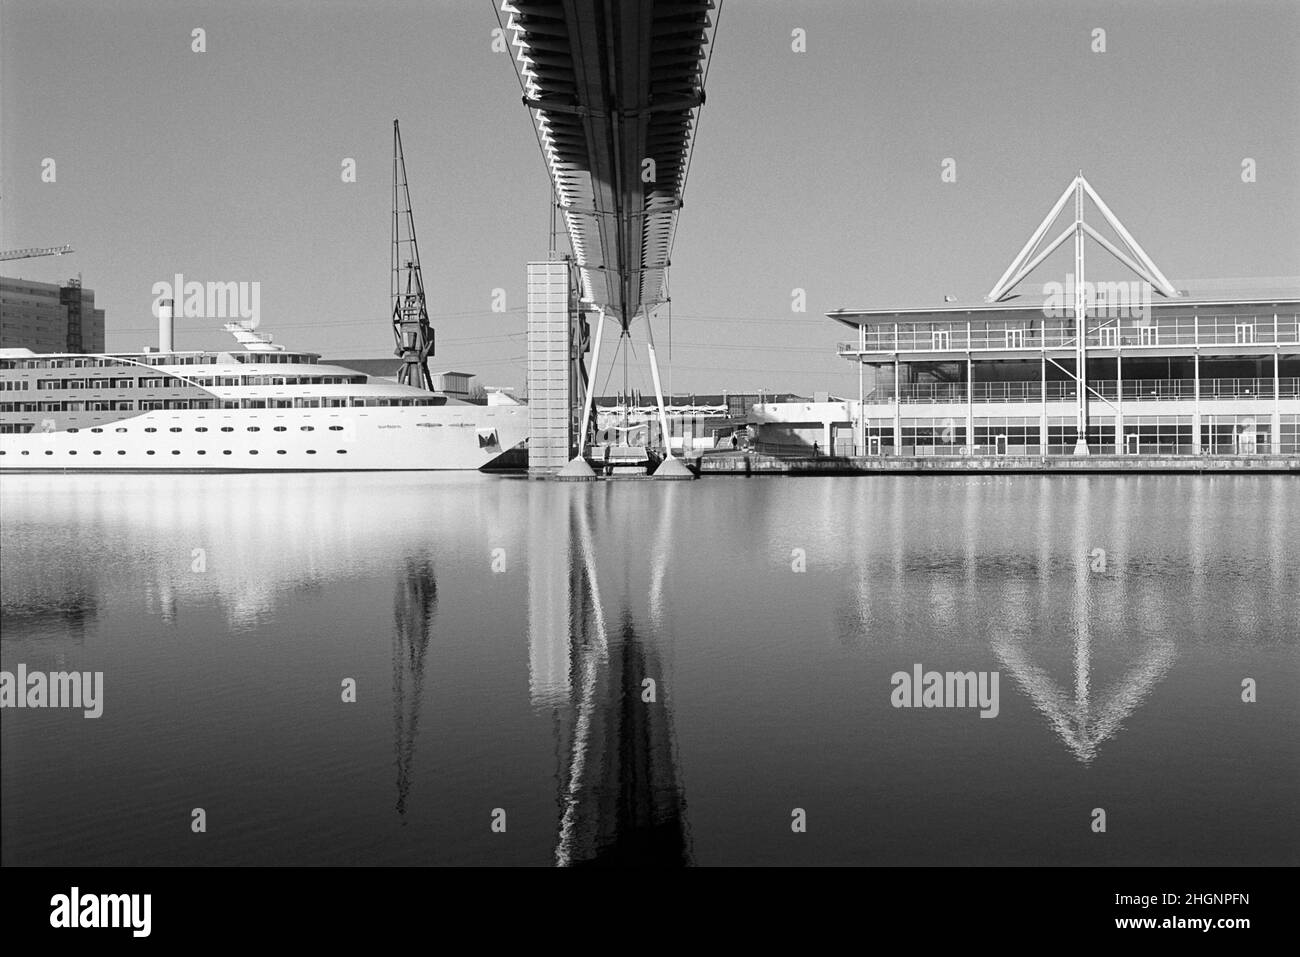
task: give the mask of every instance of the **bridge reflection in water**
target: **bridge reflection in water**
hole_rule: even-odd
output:
[[[556,743],[558,820],[554,857],[556,865],[621,865],[679,866],[691,863],[691,851],[661,644],[668,637],[663,591],[669,552],[671,515],[665,515],[649,553],[648,603],[646,627],[639,628],[634,610],[633,591],[646,578],[630,571],[626,549],[601,554],[592,531],[614,500],[603,490],[533,483],[538,495],[552,499],[529,510],[529,629],[531,693],[534,705],[553,714]],[[663,488],[665,510],[672,511],[673,489]]]

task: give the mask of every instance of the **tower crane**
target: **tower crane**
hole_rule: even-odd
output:
[[[0,251],[0,261],[33,258],[48,256],[59,256],[74,252],[72,245],[65,245],[54,247],[32,247],[12,250]]]

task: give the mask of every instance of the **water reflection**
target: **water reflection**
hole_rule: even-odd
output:
[[[1148,696],[1153,688],[1168,672],[1176,657],[1175,644],[1166,638],[1150,641],[1121,678],[1095,703],[1091,688],[1091,658],[1086,633],[1080,633],[1075,642],[1074,694],[1072,698],[1063,692],[1047,672],[1033,663],[1019,639],[995,638],[992,648],[1002,666],[1007,669],[1069,750],[1083,763],[1090,763],[1097,755],[1098,745],[1116,735],[1124,721]]]
[[[396,809],[399,815],[405,816],[411,785],[411,771],[414,758],[423,694],[425,660],[437,607],[437,584],[431,559],[426,552],[405,561],[404,570],[397,582],[394,599],[394,627],[392,647],[394,746],[397,771],[397,795]]]
[[[5,481],[0,566],[4,665],[108,669],[114,696],[104,723],[4,719],[5,861],[244,863],[274,847],[288,863],[477,863],[507,852],[515,863],[582,864],[740,862],[762,848],[775,863],[790,852],[765,837],[775,795],[816,780],[828,807],[908,808],[913,830],[970,853],[975,801],[878,781],[875,768],[893,768],[891,780],[945,782],[943,769],[963,764],[972,788],[1058,806],[1084,775],[1147,785],[1156,756],[1170,796],[1205,787],[1224,806],[1241,799],[1240,752],[1264,769],[1249,796],[1285,811],[1294,780],[1295,707],[1273,694],[1236,722],[1236,686],[1244,674],[1293,680],[1300,583],[1294,552],[1295,480],[1259,477],[897,478],[564,485],[492,477],[328,476],[99,476]],[[904,722],[889,708],[887,675],[916,661],[938,669],[1002,669],[1003,712],[997,722]],[[193,853],[160,839],[152,822],[199,778],[225,803],[243,803],[247,843]],[[877,837],[844,830],[843,860],[913,860],[905,841],[883,854]],[[317,789],[318,814],[297,833],[284,821],[282,786]],[[511,840],[487,844],[475,823],[486,800],[512,807]],[[338,674],[354,674],[370,690],[355,711],[338,710]],[[1042,819],[1023,839],[1057,853],[1055,822]],[[1188,726],[1212,746],[1178,763]],[[788,560],[792,546],[807,548],[809,573],[793,577]],[[96,768],[103,792],[78,787],[82,768]],[[756,810],[747,822],[734,797],[749,789]],[[509,571],[495,575],[488,557],[502,548]],[[1095,548],[1108,553],[1105,573],[1088,568]],[[1193,833],[1190,817],[1160,833]],[[1224,855],[1237,854],[1237,834],[1223,837]],[[341,765],[352,772],[322,786]]]
[[[943,654],[947,667],[966,668],[986,649],[1030,702],[1070,754],[1086,765],[1146,706],[1188,645],[1273,644],[1294,638],[1299,598],[1295,564],[1284,557],[1296,506],[1293,485],[1236,479],[1138,478],[1077,481],[1004,478],[962,488],[960,482],[918,483],[900,479],[859,483],[857,499],[843,504],[845,583],[833,596],[833,623],[840,646],[863,655],[893,655],[888,668],[903,667],[904,654],[929,663]],[[1104,571],[1092,568],[1098,548],[1104,551]]]
[[[561,807],[554,861],[558,865],[682,865],[690,863],[690,848],[663,665],[658,645],[639,634],[633,611],[632,576],[624,565],[621,587],[601,589],[614,565],[625,558],[614,551],[598,555],[592,530],[595,515],[608,522],[608,499],[599,488],[558,489],[563,506],[534,512],[530,530],[530,678],[534,703],[547,706],[556,718],[558,800]],[[662,639],[666,614],[662,592],[668,558],[666,521],[650,552],[652,567],[647,584],[651,629]],[[606,609],[617,609],[612,621]]]

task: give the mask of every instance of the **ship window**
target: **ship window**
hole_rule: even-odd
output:
[[[224,432],[231,432],[233,431],[233,427],[225,426],[226,427],[221,427],[221,431]]]
[[[311,426],[301,426],[300,429],[302,431],[313,431],[315,427]]]
[[[255,426],[247,427],[247,431],[254,432],[260,431],[260,427]]]
[[[339,454],[347,454],[347,450],[339,449],[340,450],[336,450],[338,455]]]
[[[69,433],[75,433],[79,432],[79,429],[75,428],[70,428],[66,430]]]
[[[277,450],[277,454],[282,454],[280,455],[286,454],[286,450]]]
[[[231,450],[223,450],[223,454],[228,455],[232,454]]]
[[[147,450],[146,454],[149,455],[154,455],[156,451],[152,450]]]
[[[94,455],[100,455],[103,453],[99,450],[95,450],[91,453]]]
[[[24,450],[21,454],[24,455],[26,455],[31,454],[28,451]]]
[[[96,427],[91,429],[92,434],[93,433],[102,433],[104,429],[100,427]]]
[[[125,455],[127,453],[123,450],[119,450],[118,449],[117,454],[121,455]]]
[[[44,452],[47,455],[52,455],[54,454],[53,451],[48,450]]]
[[[206,432],[208,431],[207,427],[196,427],[195,431],[198,432]]]
[[[343,431],[343,426],[336,425],[332,425],[328,428],[333,431]]]
[[[308,449],[310,450],[306,450],[308,455],[309,454],[316,454],[316,450]]]
[[[176,455],[177,455],[181,454],[179,450],[172,450],[171,454]]]
[[[249,450],[249,454],[255,455],[258,454],[258,450]]]
[[[169,430],[170,432],[177,433],[181,432],[183,430],[179,427],[171,427]]]
[[[146,427],[144,431],[148,433],[153,433],[157,431],[157,429],[153,427]]]
[[[197,453],[199,455],[205,455],[207,451],[203,450],[198,450]]]
[[[286,427],[282,426],[276,426],[273,430],[278,432],[282,432],[286,431]]]
[[[115,432],[120,433],[124,433],[128,431],[128,429],[123,427],[115,428]]]
[[[68,454],[72,455],[76,455],[78,451],[74,450],[69,450]]]

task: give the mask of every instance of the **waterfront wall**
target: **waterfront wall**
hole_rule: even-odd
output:
[[[866,474],[1039,473],[1179,473],[1183,472],[1204,473],[1241,472],[1300,474],[1300,455],[1225,455],[1149,456],[1145,455],[1031,456],[952,456],[791,457],[738,452],[707,455],[698,459],[696,464],[701,475],[816,474],[821,475]]]

